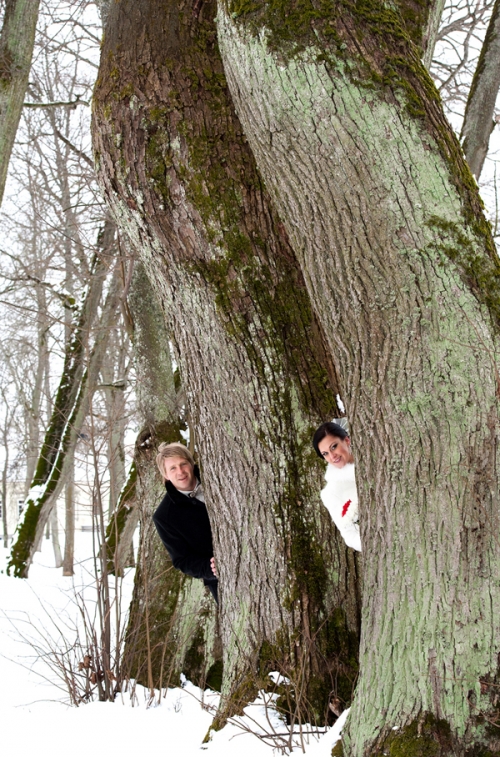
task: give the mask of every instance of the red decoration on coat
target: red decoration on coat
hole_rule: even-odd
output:
[[[344,517],[351,503],[351,502],[350,498],[343,506],[342,513],[342,517]]]

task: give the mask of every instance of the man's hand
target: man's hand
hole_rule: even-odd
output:
[[[218,577],[217,572],[215,561],[215,559],[213,556],[210,560],[210,565],[214,576]]]

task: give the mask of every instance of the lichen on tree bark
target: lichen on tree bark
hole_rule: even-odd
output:
[[[350,645],[357,633],[357,598],[346,552],[318,504],[319,469],[310,450],[310,437],[315,424],[335,412],[335,370],[324,348],[324,336],[311,310],[306,289],[284,229],[273,211],[230,101],[217,48],[213,2],[194,8],[168,0],[158,3],[123,2],[111,8],[94,103],[94,142],[102,185],[118,222],[137,248],[159,297],[173,339],[190,410],[196,429],[220,575],[225,695],[244,689],[263,643],[273,644],[275,664],[291,665],[295,659],[306,659],[305,679],[324,686],[315,705],[323,711],[336,663],[331,653],[326,667],[321,661],[329,644]],[[347,678],[355,672],[346,662],[341,673]],[[337,608],[336,623],[328,622]]]
[[[496,369],[500,269],[480,199],[457,142],[443,116],[438,97],[394,8],[334,2],[326,15],[312,1],[284,12],[281,3],[231,3],[218,7],[219,42],[232,95],[256,160],[289,234],[341,376],[341,386],[353,432],[359,476],[361,531],[365,563],[360,679],[345,734],[345,753],[353,757],[378,753],[393,728],[444,720],[450,736],[438,754],[466,755],[478,748],[498,750],[498,738],[484,726],[483,716],[497,717],[493,691],[497,676],[500,589],[498,525],[498,375]],[[431,736],[438,743],[438,725]]]

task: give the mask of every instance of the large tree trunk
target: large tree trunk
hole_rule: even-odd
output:
[[[332,4],[326,17],[294,7],[283,13],[258,0],[247,14],[245,2],[219,7],[219,38],[229,84],[253,152],[291,238],[341,374],[341,384],[355,444],[360,498],[361,539],[366,557],[359,683],[345,734],[344,753],[353,757],[390,752],[409,754],[412,738],[431,754],[464,756],[500,749],[499,731],[484,724],[497,718],[498,655],[500,651],[500,570],[498,456],[498,400],[500,388],[495,361],[500,310],[499,263],[475,184],[439,103],[439,98],[394,9],[371,14],[364,5]]]
[[[0,40],[0,205],[3,197],[10,158],[21,114],[27,88],[33,52],[40,0],[6,0],[4,17]]]
[[[111,6],[94,100],[94,144],[101,181],[116,218],[140,254],[159,297],[175,346],[188,406],[197,436],[220,576],[220,622],[224,651],[224,699],[250,696],[256,663],[265,647],[268,661],[288,669],[299,662],[315,710],[323,712],[336,675],[344,698],[349,698],[353,668],[336,664],[357,633],[356,573],[351,557],[318,504],[321,466],[315,464],[309,441],[315,424],[335,413],[335,379],[287,236],[272,210],[228,93],[217,47],[213,2],[180,4],[175,0],[137,3],[129,0]]]

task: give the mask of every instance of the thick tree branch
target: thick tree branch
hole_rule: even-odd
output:
[[[440,22],[445,4],[445,0],[427,0],[420,2],[413,0],[398,0],[398,6],[404,21],[405,28],[411,39],[422,50],[422,58],[425,66],[429,70],[437,38]]]
[[[434,0],[429,10],[427,21],[423,36],[423,48],[424,52],[422,60],[427,70],[430,70],[435,47],[437,41],[440,23],[445,5],[445,0]]]
[[[481,173],[485,158],[487,154],[490,136],[495,126],[494,113],[495,105],[500,85],[500,0],[496,0],[492,15],[483,45],[469,94],[461,135],[464,151],[472,172],[478,180]]]

